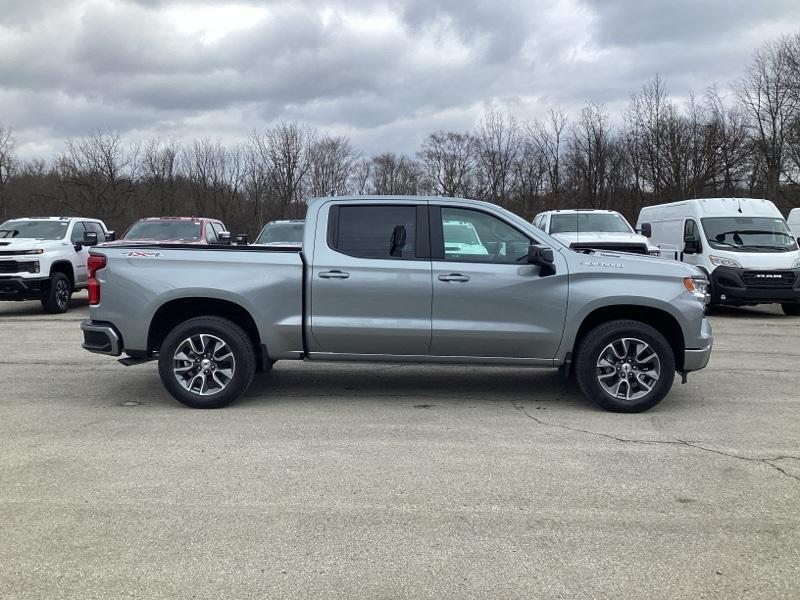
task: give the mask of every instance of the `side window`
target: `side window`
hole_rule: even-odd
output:
[[[697,230],[695,221],[689,219],[685,221],[684,230],[684,240],[689,239],[699,239],[697,234]]]
[[[217,243],[217,235],[213,228],[211,223],[207,223],[205,229],[206,243]]]
[[[217,222],[212,222],[211,225],[218,239],[219,234],[223,231],[225,231],[225,230],[222,224]]]
[[[329,245],[339,252],[356,257],[381,259],[394,258],[415,259],[416,239],[416,206],[372,205],[370,206],[336,206],[331,213],[331,228],[329,232]]]
[[[75,222],[71,236],[71,240],[73,244],[76,244],[82,242],[86,228],[82,222]]]
[[[527,256],[530,238],[505,222],[491,215],[475,210],[441,207],[441,214],[444,248],[444,261],[515,263]]]

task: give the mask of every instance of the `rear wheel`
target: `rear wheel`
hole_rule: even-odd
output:
[[[69,309],[72,292],[72,286],[68,277],[62,273],[56,272],[51,275],[49,287],[46,296],[40,300],[44,311],[51,314],[57,314],[66,312]]]
[[[662,400],[670,389],[674,380],[675,368],[674,352],[665,337],[653,327],[638,321],[626,320],[617,320],[601,324],[590,331],[581,343],[576,360],[576,378],[583,394],[607,410],[632,413],[647,410]]]
[[[159,372],[162,382],[171,395],[180,402],[193,408],[219,408],[227,405],[243,394],[253,379],[256,364],[254,347],[252,341],[243,329],[233,322],[223,318],[209,316],[190,319],[176,326],[166,337],[159,351]]]
[[[785,315],[790,316],[800,316],[800,304],[792,303],[794,304],[787,303],[782,304],[782,309]]]

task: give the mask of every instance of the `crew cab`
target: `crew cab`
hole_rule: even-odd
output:
[[[140,219],[132,224],[120,238],[120,242],[172,242],[202,244],[210,244],[217,243],[219,236],[227,231],[224,225],[220,220],[203,217],[149,217]]]
[[[575,209],[573,210],[557,210],[540,213],[532,220],[534,225],[575,250],[585,249],[606,250],[644,254],[658,255],[658,248],[650,245],[646,236],[636,232],[622,215],[616,211],[588,209]]]
[[[102,220],[77,217],[38,217],[13,219],[0,224],[0,300],[40,300],[44,310],[49,313],[62,313],[68,310],[72,293],[87,286],[87,269],[88,247],[82,243],[86,232],[93,232],[99,241],[113,240],[114,232],[108,230]]]
[[[684,375],[707,366],[712,346],[712,333],[704,311],[706,279],[696,268],[666,259],[613,252],[576,252],[514,214],[489,203],[466,199],[391,196],[320,198],[309,203],[302,247],[155,244],[92,248],[90,260],[90,320],[82,323],[85,350],[113,356],[128,354],[124,364],[157,359],[160,377],[167,390],[180,402],[195,408],[219,408],[245,392],[256,371],[268,371],[277,360],[303,360],[444,363],[560,368],[565,377],[573,372],[583,393],[610,411],[638,412],[657,404],[671,388],[676,371]],[[482,252],[463,239],[465,229],[475,233]]]

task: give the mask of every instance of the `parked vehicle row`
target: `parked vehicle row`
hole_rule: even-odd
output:
[[[232,402],[246,390],[257,371],[269,370],[275,360],[378,361],[489,364],[559,368],[566,377],[573,373],[585,395],[611,411],[638,412],[657,404],[671,388],[676,371],[683,375],[706,367],[712,349],[712,331],[705,316],[706,278],[697,267],[649,256],[582,249],[578,252],[514,214],[492,204],[470,200],[416,197],[335,197],[310,202],[301,244],[207,245],[169,243],[100,245],[92,249],[89,261],[90,320],[82,323],[85,350],[113,356],[127,355],[126,364],[156,359],[163,385],[178,401],[195,408],[217,408]]]

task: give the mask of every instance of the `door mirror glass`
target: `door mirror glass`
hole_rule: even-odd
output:
[[[642,223],[640,231],[641,235],[646,236],[644,237],[650,238],[652,235],[652,227],[650,223]]]
[[[105,240],[108,241],[115,241],[116,239],[116,235],[115,231],[111,230],[112,231],[107,231],[105,235]]]
[[[91,231],[85,231],[83,236],[82,245],[85,246],[94,246],[98,244],[98,233]]]
[[[695,238],[685,238],[684,245],[683,254],[697,254],[701,252],[701,246],[699,240]]]
[[[218,234],[217,239],[217,243],[225,245],[231,245],[231,233],[227,231],[223,231]]]

